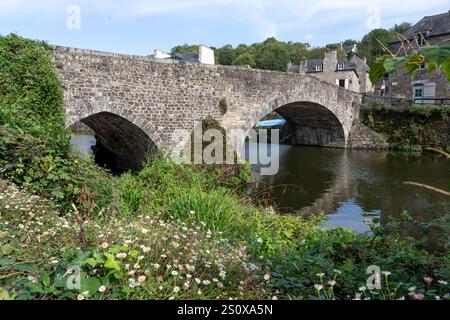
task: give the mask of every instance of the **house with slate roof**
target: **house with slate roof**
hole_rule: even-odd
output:
[[[187,53],[183,54],[177,53],[167,53],[158,49],[155,50],[153,57],[157,62],[164,62],[168,63],[173,62],[181,62],[202,64],[206,64],[215,65],[215,59],[214,50],[209,47],[204,45],[200,45],[198,53]]]
[[[343,58],[338,58],[337,48],[327,48],[324,59],[302,59],[299,65],[295,65],[291,63],[288,66],[288,72],[307,74],[315,77],[319,79],[358,93],[367,93],[372,92],[373,88],[368,75],[369,67],[366,62],[366,61],[354,55],[350,60]]]
[[[386,95],[397,98],[414,99],[417,103],[434,104],[437,99],[443,99],[450,98],[450,84],[447,80],[442,70],[436,70],[431,72],[427,72],[427,65],[422,65],[420,69],[416,71],[412,77],[402,68],[390,76],[385,79],[386,85]],[[425,17],[409,29],[403,35],[404,39],[399,39],[390,43],[389,47],[390,51],[400,56],[411,53],[413,50],[426,45],[435,45],[450,44],[450,10],[448,12]],[[380,93],[377,89],[375,93]]]

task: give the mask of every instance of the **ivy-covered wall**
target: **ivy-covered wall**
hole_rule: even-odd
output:
[[[441,148],[445,150],[450,147],[450,106],[436,106],[424,105],[420,106],[414,105],[395,107],[388,103],[369,101],[366,100],[363,104],[360,117],[363,123],[371,129],[383,135],[387,140],[392,148],[401,150],[418,149],[425,147],[434,147]]]

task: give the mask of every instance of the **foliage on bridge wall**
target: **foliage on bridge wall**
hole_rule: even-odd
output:
[[[106,193],[111,192],[102,187],[102,178],[106,174],[91,162],[80,161],[76,156],[70,154],[70,134],[65,127],[63,107],[63,92],[55,69],[53,64],[49,47],[44,43],[25,39],[13,34],[0,38],[0,106],[0,175],[9,178],[19,185],[23,185],[36,192],[52,196],[57,201],[65,201],[66,206],[77,199],[83,187],[88,183],[98,184],[99,189]],[[88,180],[95,175],[98,179]]]
[[[437,147],[445,149],[450,146],[450,106],[416,106],[398,105],[394,107],[390,104],[379,102],[366,102],[361,109],[361,119],[364,124],[371,129],[385,136],[388,141],[394,149],[407,150],[419,150],[423,147]]]

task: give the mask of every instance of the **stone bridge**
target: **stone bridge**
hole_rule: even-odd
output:
[[[139,168],[154,147],[167,152],[173,142],[173,132],[178,129],[193,130],[196,122],[210,115],[218,120],[226,130],[241,129],[248,132],[266,115],[275,111],[285,118],[292,128],[295,144],[350,148],[368,148],[383,140],[359,123],[360,95],[305,75],[252,69],[247,67],[237,67],[180,63],[157,63],[150,58],[62,47],[53,47],[54,58],[64,90],[67,125],[72,125],[80,121],[89,126],[122,166],[134,169]]]

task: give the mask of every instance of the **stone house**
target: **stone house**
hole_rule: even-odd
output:
[[[327,48],[324,59],[303,59],[300,61],[300,65],[293,65],[291,62],[288,66],[288,72],[307,74],[315,77],[319,79],[358,93],[365,93],[372,92],[372,85],[369,78],[369,68],[365,60],[361,59],[354,55],[350,60],[346,59],[339,59],[337,49],[331,48]]]
[[[153,57],[156,62],[168,63],[173,62],[179,62],[196,63],[214,65],[215,63],[215,57],[214,50],[208,46],[204,45],[200,45],[198,53],[188,53],[184,54],[174,53],[167,53],[163,51],[158,49],[154,50],[154,54]]]
[[[385,96],[408,99],[413,99],[418,103],[425,103],[434,104],[436,99],[450,98],[450,84],[447,80],[442,70],[436,70],[431,72],[427,72],[427,65],[422,65],[420,69],[416,71],[412,77],[402,68],[390,76],[385,79],[386,89]],[[408,54],[422,46],[427,45],[432,45],[450,44],[450,11],[445,13],[425,17],[403,34],[404,39],[400,40],[392,41],[389,46],[390,51],[400,56]],[[376,90],[376,94],[381,95],[380,90]]]

